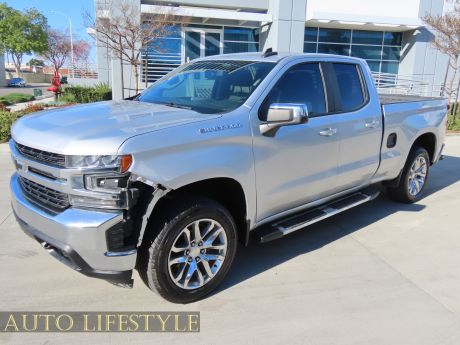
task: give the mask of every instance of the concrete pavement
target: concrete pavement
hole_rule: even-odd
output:
[[[201,332],[197,334],[0,334],[0,344],[160,344],[335,344],[402,344],[407,345],[460,344],[460,225],[460,136],[448,136],[446,158],[433,168],[424,198],[417,204],[405,205],[392,202],[384,195],[371,202],[285,238],[264,245],[256,244],[240,249],[230,275],[218,292],[201,301],[188,305],[176,305],[165,301],[148,290],[135,272],[133,290],[118,288],[102,281],[85,277],[69,269],[51,257],[35,242],[22,233],[11,215],[9,207],[8,180],[12,170],[6,145],[0,145],[0,187],[3,192],[0,196],[0,310],[74,311],[174,311],[197,310],[201,312]]]
[[[36,83],[34,84],[29,84],[25,87],[0,87],[0,96],[1,96],[12,93],[17,93],[28,94],[33,95],[34,91],[35,88],[41,89],[44,95],[48,94],[52,95],[52,92],[46,90],[50,87],[50,83]]]

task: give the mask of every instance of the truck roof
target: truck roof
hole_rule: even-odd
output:
[[[358,62],[363,60],[358,58],[340,55],[327,54],[307,53],[291,53],[283,52],[275,53],[266,57],[265,58],[264,53],[259,52],[255,53],[238,53],[218,55],[201,58],[194,61],[215,60],[240,60],[249,61],[272,62],[278,62],[283,59],[287,58],[304,57],[313,57],[317,59],[332,59],[330,58],[339,59],[342,61]]]

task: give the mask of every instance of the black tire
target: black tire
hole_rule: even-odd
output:
[[[139,253],[137,269],[144,282],[152,291],[156,292],[164,298],[174,303],[188,303],[199,299],[207,295],[217,288],[227,274],[232,264],[237,249],[237,230],[231,214],[220,204],[207,198],[198,197],[183,199],[174,199],[162,206],[161,219],[155,220],[153,224],[147,228]],[[177,237],[186,226],[200,219],[211,219],[218,222],[224,230],[227,238],[227,249],[224,260],[216,274],[204,285],[195,289],[184,289],[175,284],[169,273],[168,262],[170,251]]]
[[[394,187],[388,188],[388,194],[393,200],[405,203],[414,203],[422,198],[424,189],[426,185],[429,175],[430,163],[430,159],[427,150],[421,147],[414,147],[411,151],[404,167],[402,173],[398,186]],[[411,173],[411,168],[415,161],[419,157],[423,157],[427,163],[426,166],[426,175],[424,183],[420,191],[416,195],[412,195],[409,191],[409,181]]]

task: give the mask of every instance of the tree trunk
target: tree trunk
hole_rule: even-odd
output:
[[[19,54],[11,53],[12,59],[15,66],[15,70],[16,70],[17,77],[20,77],[21,70],[20,70],[22,62],[22,54]]]
[[[125,98],[124,93],[124,88],[125,90],[124,83],[124,74],[123,57],[122,53],[123,49],[123,46],[121,41],[121,37],[119,37],[119,45],[120,49],[119,54],[120,63],[121,73],[121,79],[122,95],[122,99],[124,99]]]
[[[148,56],[149,50],[148,45],[146,50],[145,57],[145,68],[144,70],[145,74],[144,79],[145,77],[145,88],[149,87],[148,86]]]
[[[121,77],[122,99],[124,99],[125,98],[124,93],[124,88],[125,90],[124,83],[124,72],[123,59],[121,55],[120,57],[120,63],[121,73]]]
[[[451,61],[451,57],[449,56],[448,64],[447,64],[445,73],[442,87],[441,94],[440,96],[444,96],[446,92],[447,80],[450,68]]]
[[[453,67],[453,74],[450,80],[449,87],[449,104],[453,103],[452,102],[453,90],[454,80],[455,82],[458,66],[458,56],[455,56],[453,60],[452,69]],[[452,106],[451,110],[451,114],[453,114],[453,113],[455,106]]]
[[[137,95],[139,91],[139,73],[137,64],[133,64],[132,66],[133,74],[134,72],[135,82],[135,94]]]

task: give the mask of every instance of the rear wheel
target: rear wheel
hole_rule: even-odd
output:
[[[197,197],[194,201],[190,199],[168,204],[168,213],[163,215],[163,220],[155,224],[153,228],[149,229],[151,235],[145,239],[140,252],[138,269],[141,276],[149,288],[158,293],[167,300],[178,303],[188,303],[203,297],[213,291],[221,282],[229,270],[235,255],[237,243],[237,231],[231,215],[223,206],[211,200]]]
[[[422,197],[424,188],[426,184],[429,174],[430,160],[428,152],[423,147],[416,147],[410,153],[402,173],[400,181],[398,186],[394,188],[388,188],[389,195],[395,200],[407,203],[412,203],[419,200]]]

